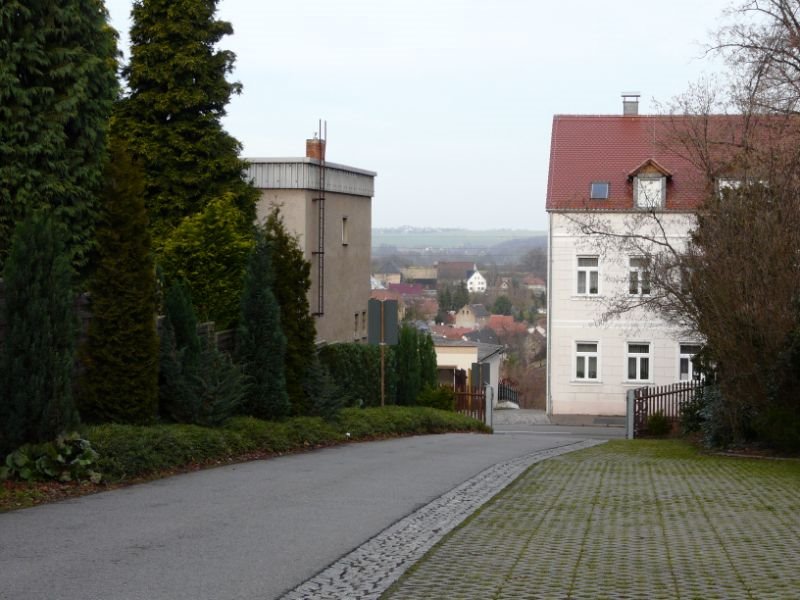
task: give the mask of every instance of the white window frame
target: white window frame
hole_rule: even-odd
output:
[[[629,256],[628,295],[650,296],[652,287],[649,270],[646,265],[647,261],[646,257],[642,256]]]
[[[600,342],[595,340],[579,340],[574,342],[573,347],[574,351],[573,356],[572,381],[584,383],[599,383],[601,380],[600,365]],[[595,361],[595,377],[590,377],[590,369],[589,367],[592,357]],[[584,377],[579,376],[578,371],[578,367],[582,362]],[[593,351],[587,349],[581,350],[582,346],[592,345],[596,346]]]
[[[579,296],[587,296],[585,297],[599,296],[600,290],[600,259],[598,255],[577,255],[576,262],[575,294]],[[596,265],[580,265],[582,259],[595,260]],[[591,284],[592,274],[596,274],[596,283],[595,290],[593,293]],[[584,290],[580,292],[581,274],[583,274],[583,278]]]
[[[653,346],[652,342],[646,341],[627,341],[625,344],[625,361],[624,365],[625,371],[625,380],[630,383],[652,382],[653,378]],[[631,352],[631,346],[647,346],[647,353],[637,352]],[[631,365],[631,359],[635,360],[635,377],[630,377]],[[642,378],[642,367],[643,361],[646,361],[646,376]]]
[[[692,359],[699,351],[702,347],[702,344],[697,342],[679,342],[678,347],[678,369],[677,380],[681,382],[688,381],[694,381],[695,369]],[[684,347],[690,346],[697,349],[697,352],[692,353],[688,352],[684,352]],[[687,376],[683,378],[683,366],[682,364],[684,360],[687,361]]]
[[[638,175],[634,180],[634,202],[635,208],[644,210],[651,209],[658,209],[665,206],[666,196],[666,177],[662,175]],[[658,182],[658,189],[647,190],[648,186],[653,186]]]

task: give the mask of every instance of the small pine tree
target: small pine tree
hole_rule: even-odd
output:
[[[465,281],[461,281],[452,294],[452,310],[458,311],[464,306],[468,304],[470,300]]]
[[[400,329],[398,343],[394,350],[394,367],[397,371],[396,403],[402,405],[414,405],[421,390],[421,369],[419,355],[418,331],[413,327],[404,324]]]
[[[303,387],[310,358],[315,355],[316,329],[314,319],[310,312],[307,294],[310,288],[310,263],[305,259],[296,237],[290,234],[286,228],[279,208],[275,207],[269,215],[266,222],[266,234],[271,246],[273,270],[275,282],[273,289],[280,308],[282,330],[286,338],[285,377],[293,415],[306,415],[311,413],[311,400],[307,395]]]
[[[420,380],[422,388],[429,387],[436,387],[438,384],[438,369],[435,348],[431,335],[426,333],[418,335],[419,345],[418,353],[420,361]]]
[[[189,416],[182,421],[207,427],[221,426],[226,420],[238,411],[246,396],[247,390],[246,379],[241,370],[227,355],[221,352],[208,340],[201,340],[201,350],[196,368],[189,378],[193,402]]]
[[[189,382],[190,376],[196,371],[200,352],[200,342],[197,332],[197,324],[188,291],[180,281],[176,281],[167,290],[164,300],[165,317],[162,324],[159,360],[159,412],[163,417],[179,422],[190,422],[194,403],[192,387]]]
[[[236,341],[236,357],[248,379],[248,387],[246,399],[242,406],[242,411],[252,416],[263,419],[278,419],[288,416],[290,409],[289,397],[286,390],[285,365],[286,339],[281,328],[280,308],[272,291],[273,279],[270,246],[263,231],[257,229],[255,246],[250,258],[246,274]]]
[[[343,406],[343,397],[329,371],[316,353],[309,364],[304,385],[304,389],[311,402],[311,415],[321,417],[326,420],[334,419]]]
[[[64,246],[64,234],[49,214],[36,211],[19,223],[14,232],[3,274],[5,293],[5,319],[6,326],[0,386],[0,402],[4,403],[4,418],[0,426],[0,450],[8,451],[24,443],[36,443],[53,440],[61,433],[78,425],[78,414],[73,401],[72,386],[76,332],[76,322],[71,284],[71,265]]]
[[[82,417],[89,421],[145,424],[156,419],[158,403],[158,342],[155,317],[155,271],[150,249],[146,214],[143,201],[143,182],[139,168],[122,145],[117,145],[112,151],[112,159],[107,169],[103,217],[97,233],[99,262],[91,283],[92,317],[82,358],[86,370],[81,387],[79,404]]]
[[[178,281],[168,289],[165,299],[166,314],[162,328],[159,380],[159,397],[161,414],[166,418],[181,423],[188,423],[205,426],[218,426],[238,410],[245,396],[245,378],[240,368],[216,348],[209,339],[200,339],[197,333],[196,320],[188,290]]]

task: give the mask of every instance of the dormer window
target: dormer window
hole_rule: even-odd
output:
[[[592,182],[590,188],[590,199],[608,199],[609,195],[609,182]]]
[[[666,191],[666,177],[655,175],[642,175],[637,176],[634,180],[634,196],[635,206],[642,209],[659,208],[664,206]]]
[[[628,174],[628,180],[632,183],[633,199],[634,207],[640,209],[648,209],[665,208],[666,202],[667,180],[671,177],[671,173],[653,159],[649,159]]]

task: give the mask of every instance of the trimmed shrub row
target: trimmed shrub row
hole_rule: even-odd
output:
[[[279,453],[300,450],[305,448],[340,443],[347,440],[364,440],[373,438],[458,431],[491,432],[490,428],[469,417],[430,408],[388,406],[383,408],[342,410],[334,420],[326,421],[318,417],[298,417],[279,422],[263,421],[250,417],[237,417],[229,420],[223,427],[215,428],[176,424],[149,426],[106,424],[86,428],[82,433],[99,455],[96,468],[107,482],[114,482],[143,477],[196,464],[209,464],[257,453]]]

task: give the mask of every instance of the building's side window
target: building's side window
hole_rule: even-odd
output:
[[[697,378],[699,374],[695,372],[693,361],[694,356],[699,353],[701,349],[701,345],[697,344],[679,344],[679,381],[691,381]]]
[[[598,342],[576,342],[576,349],[575,372],[575,379],[582,381],[596,381],[599,379],[598,372]]]
[[[629,293],[639,295],[650,295],[650,278],[647,266],[647,260],[642,257],[631,257],[629,260]]]
[[[366,311],[362,311],[361,315],[362,329],[362,337],[366,337],[367,333],[367,313]]]
[[[359,336],[359,313],[357,312],[355,313],[354,314],[354,327],[353,336],[356,340]]]
[[[341,228],[341,237],[343,245],[348,245],[349,241],[348,221],[348,217],[342,217]]]
[[[650,343],[643,342],[627,343],[627,380],[632,381],[650,381]]]
[[[640,175],[635,178],[634,185],[634,194],[635,204],[637,208],[647,209],[652,208],[660,208],[664,206],[666,191],[666,178],[662,176],[654,176]]]
[[[599,257],[595,256],[579,256],[577,259],[577,293],[580,295],[597,295],[599,292]]]

